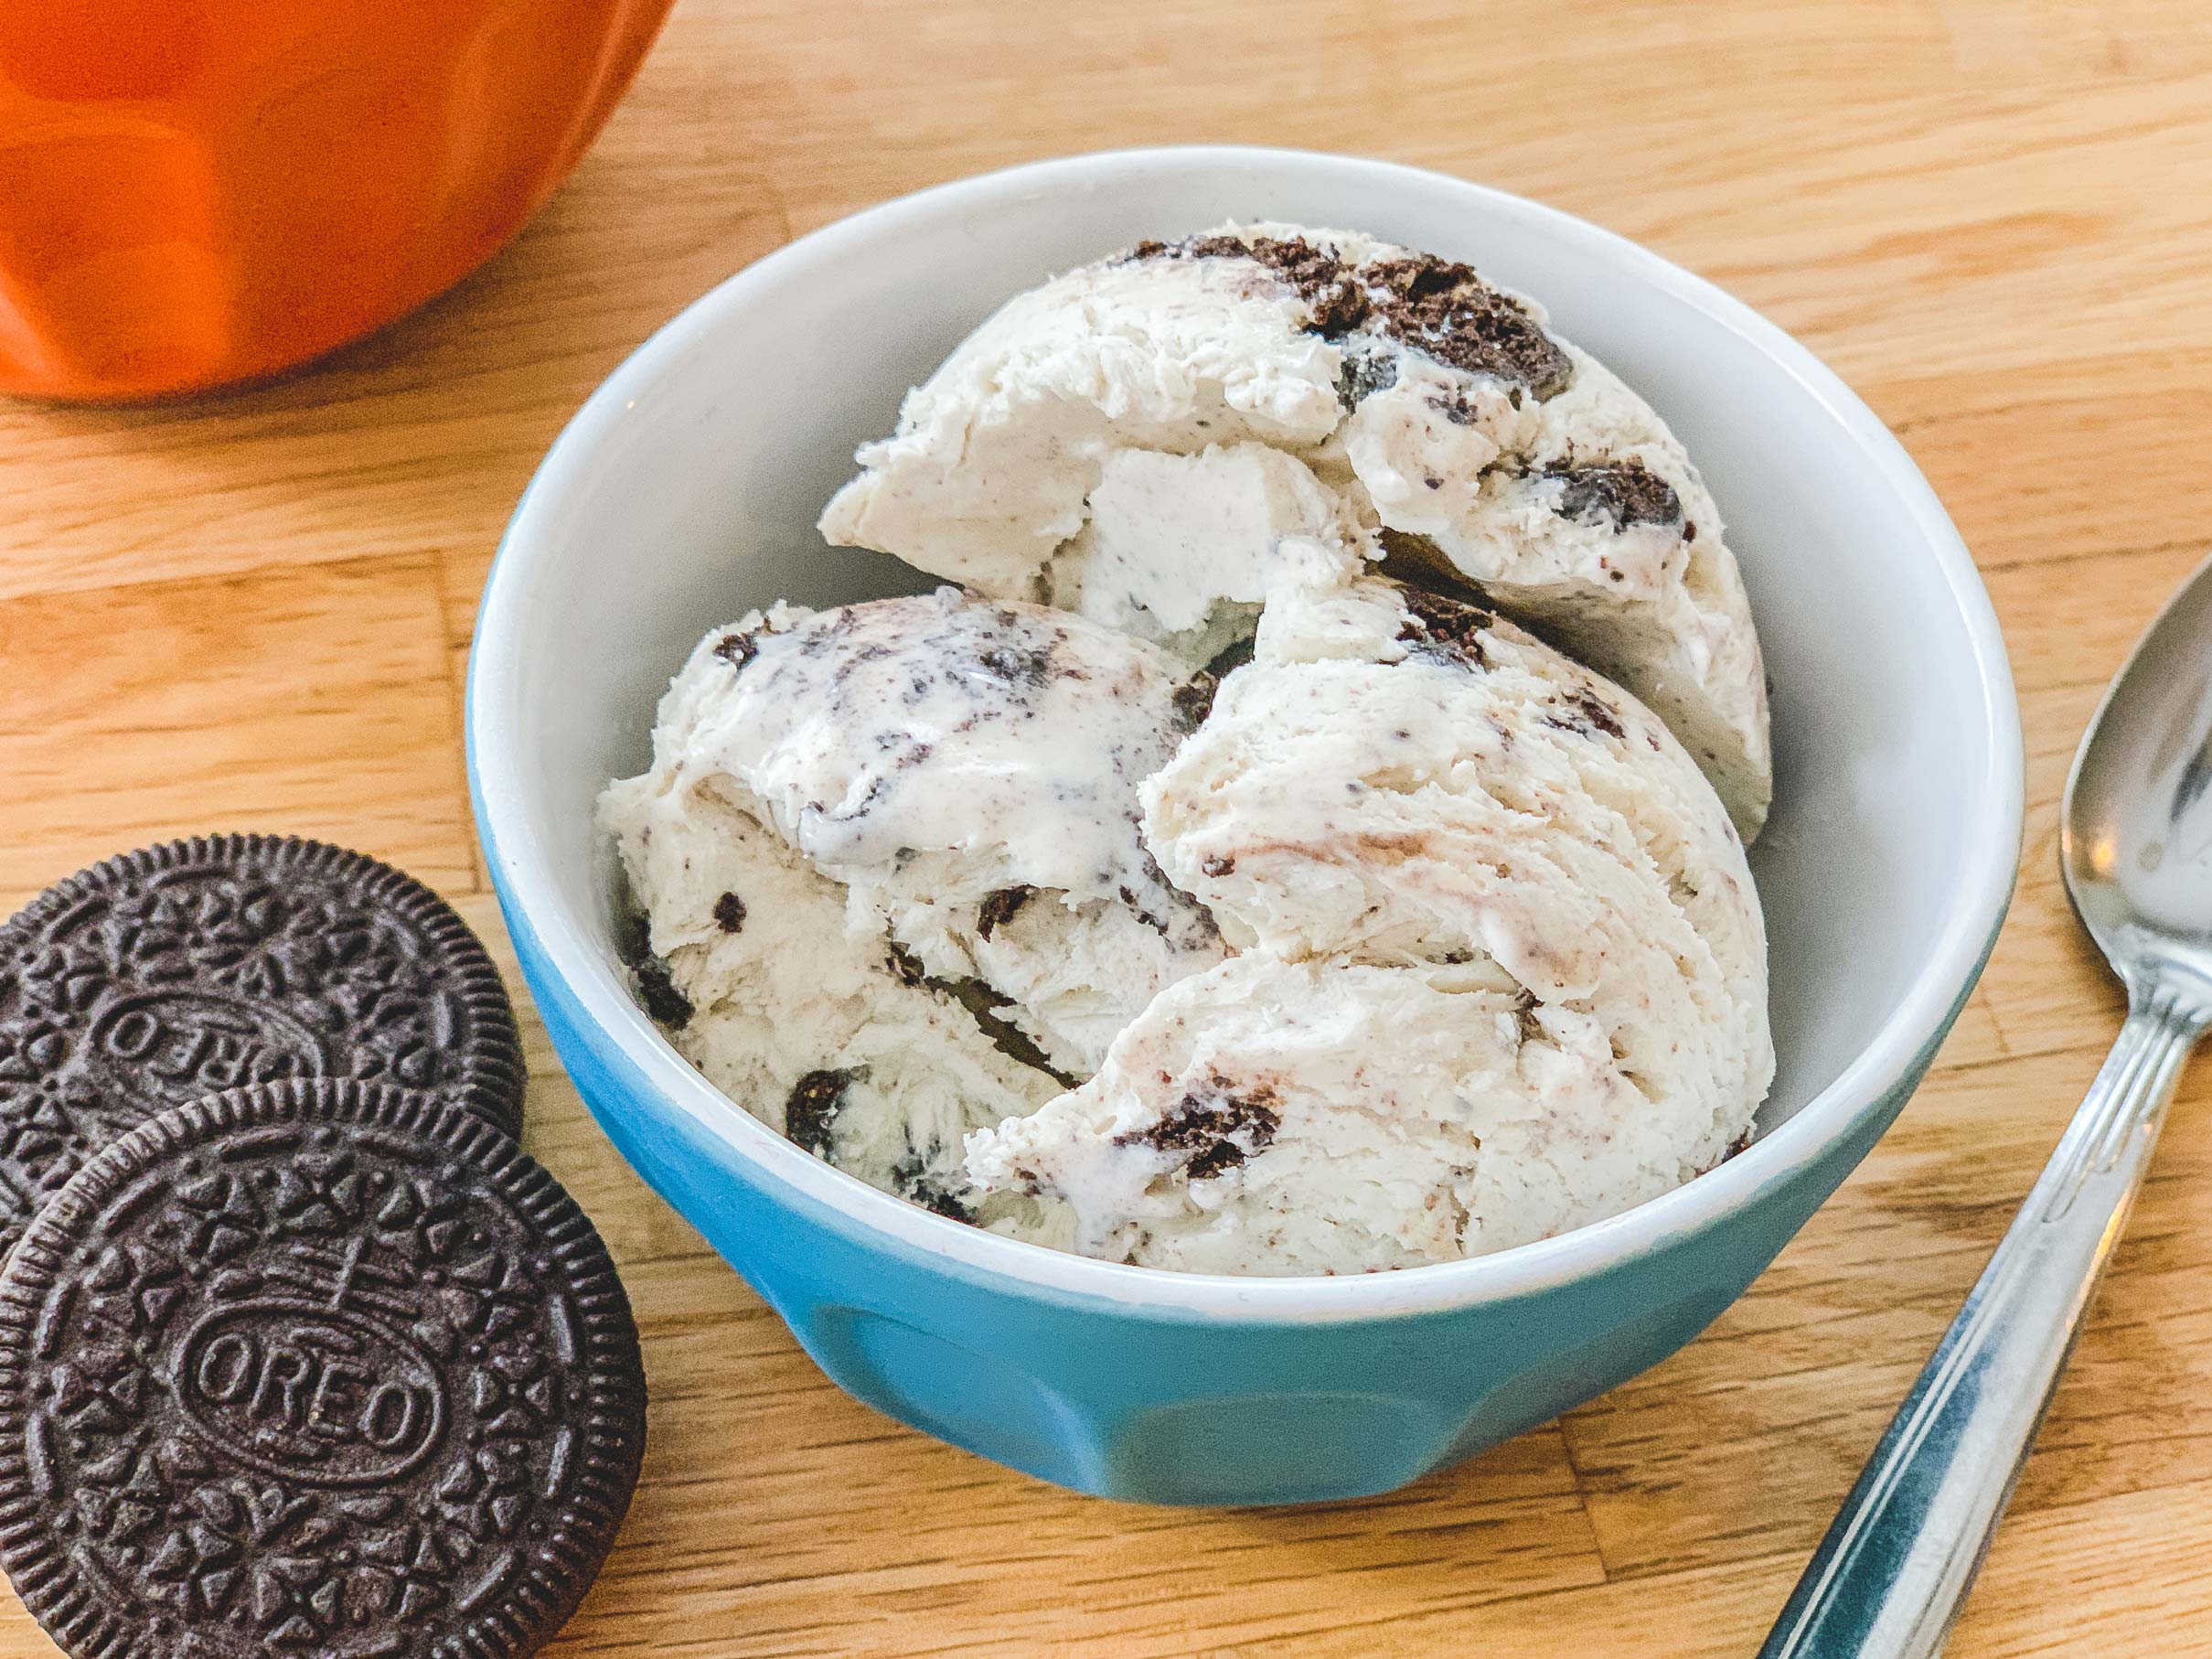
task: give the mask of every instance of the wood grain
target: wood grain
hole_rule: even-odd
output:
[[[2023,1194],[2118,1022],[2119,1001],[2073,926],[2053,873],[2057,796],[2076,735],[2138,628],[2203,553],[2212,483],[2212,37],[2199,0],[1578,1],[1526,9],[1442,0],[1245,0],[1080,9],[987,0],[684,0],[629,100],[573,180],[509,252],[428,310],[284,385],[157,410],[0,407],[0,904],[125,845],[209,828],[298,830],[395,858],[452,894],[502,950],[462,793],[457,701],[477,586],[512,500],[562,420],[625,352],[698,292],[795,234],[891,194],[980,168],[1087,147],[1207,139],[1332,147],[1444,167],[1580,211],[1713,277],[1807,339],[1897,429],[1977,550],[2009,640],[2028,730],[2030,810],[2019,898],[1987,975],[1927,1086],[1878,1151],[1743,1300],[1671,1363],[1550,1427],[1390,1499],[1300,1511],[1186,1515],[1074,1499],[894,1427],[830,1388],[759,1301],[605,1148],[532,1023],[531,1140],[607,1231],[641,1313],[657,1403],[646,1482],[619,1549],[557,1654],[1361,1654],[1435,1651],[1714,1655],[1750,1652],[1887,1415]],[[1959,1655],[2212,1654],[2212,1075],[2189,1076],[2154,1174],[1952,1651]],[[12,1600],[0,1607],[0,1659],[50,1652]]]

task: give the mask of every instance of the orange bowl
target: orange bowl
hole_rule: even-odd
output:
[[[38,0],[0,6],[0,391],[75,400],[120,400],[175,393],[270,375],[369,332],[447,288],[491,256],[543,203],[590,143],[636,70],[673,0]]]

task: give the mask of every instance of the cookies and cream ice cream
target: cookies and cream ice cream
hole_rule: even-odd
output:
[[[1744,592],[1710,495],[1657,414],[1523,301],[1461,266],[1354,234],[1266,224],[1135,248],[1010,300],[918,388],[821,517],[828,540],[885,550],[962,587],[817,612],[782,604],[708,634],[661,701],[649,771],[609,787],[600,810],[644,919],[631,967],[640,996],[682,1052],[736,1102],[810,1151],[881,1188],[1010,1236],[1147,1267],[1245,1274],[1332,1273],[1419,1266],[1508,1247],[1620,1212],[1711,1168],[1745,1139],[1772,1076],[1762,917],[1743,852],[1770,789],[1763,671]]]
[[[616,840],[630,889],[646,915],[628,950],[641,1002],[688,1060],[735,1103],[798,1145],[879,1187],[940,1212],[967,1217],[963,1140],[968,1132],[1041,1106],[1062,1091],[1059,1080],[1006,1054],[951,986],[932,985],[892,951],[889,939],[848,931],[847,894],[773,830],[742,785],[685,775],[671,756],[604,793],[600,821]]]
[[[1252,635],[1269,590],[1330,586],[1347,581],[1382,555],[1377,539],[1301,461],[1279,450],[1250,442],[1208,447],[1193,455],[1146,449],[1120,449],[1107,456],[1087,498],[1087,520],[1043,568],[1046,601],[1165,646],[1202,665]]]
[[[1646,708],[1509,623],[1459,603],[1370,579],[1339,594],[1278,595],[1261,620],[1256,660],[1225,678],[1207,721],[1145,786],[1147,840],[1170,876],[1209,905],[1237,957],[1170,988],[1137,1017],[1089,1084],[971,1140],[967,1166],[984,1188],[1066,1203],[1085,1251],[1153,1266],[1234,1273],[1354,1271],[1455,1258],[1555,1233],[1629,1208],[1715,1164],[1744,1134],[1772,1076],[1760,913],[1737,835],[1689,755]]]
[[[644,975],[667,990],[678,1045],[735,1100],[795,1137],[794,1110],[820,1123],[809,1139],[836,1162],[892,1191],[956,1196],[961,1133],[1030,1107],[1096,1067],[1112,1038],[1169,982],[1217,963],[1225,953],[1209,912],[1166,879],[1141,841],[1139,785],[1166,762],[1213,690],[1159,649],[1074,616],[1031,605],[981,601],[948,590],[816,612],[782,605],[708,634],[660,704],[650,771],[610,787],[600,808],[652,934]]]
[[[906,400],[894,434],[860,451],[861,472],[828,504],[820,527],[830,541],[875,547],[993,596],[1046,599],[1148,637],[1213,644],[1248,618],[1256,592],[1390,553],[1478,588],[1496,605],[1624,685],[1660,713],[1697,759],[1747,838],[1763,821],[1771,783],[1763,669],[1743,587],[1715,504],[1683,450],[1651,407],[1594,359],[1552,332],[1536,305],[1487,283],[1471,268],[1351,232],[1260,223],[1135,249],[1058,277],[1003,305]],[[1159,490],[1175,473],[1159,456],[1220,457],[1259,445],[1297,463],[1296,489],[1334,491],[1350,522],[1316,556],[1313,511],[1242,518],[1238,532],[1196,550],[1125,529],[1133,455]]]

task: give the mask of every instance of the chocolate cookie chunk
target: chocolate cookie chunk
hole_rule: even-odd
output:
[[[65,1650],[84,1659],[513,1659],[535,1652],[572,1613],[609,1550],[636,1484],[644,1438],[644,1389],[636,1326],[607,1253],[588,1219],[546,1172],[496,1127],[430,1096],[349,1081],[316,1080],[226,1092],[158,1115],[91,1161],[37,1217],[0,1275],[0,1561],[33,1616]]]
[[[464,922],[428,888],[387,865],[334,846],[286,837],[228,836],[184,840],[123,855],[59,883],[0,928],[0,1248],[43,1201],[102,1147],[156,1111],[219,1090],[294,1076],[347,1076],[427,1090],[517,1129],[524,1074],[513,1013],[497,970]]]
[[[1681,499],[1672,486],[1638,458],[1598,463],[1555,462],[1543,467],[1541,476],[1562,485],[1556,510],[1563,517],[1593,524],[1609,524],[1617,534],[1639,524],[1664,527],[1684,522]]]
[[[1202,1086],[1187,1091],[1171,1109],[1150,1127],[1113,1136],[1114,1146],[1146,1146],[1162,1152],[1185,1154],[1185,1175],[1191,1181],[1214,1179],[1272,1144],[1281,1122],[1279,1097],[1272,1086],[1262,1083],[1240,1089],[1232,1079],[1214,1070]]]
[[[1309,306],[1309,330],[1336,343],[1364,334],[1379,337],[1468,373],[1491,376],[1548,401],[1574,382],[1574,362],[1524,302],[1487,284],[1471,266],[1420,252],[1350,263],[1331,246],[1319,246],[1305,240],[1212,233],[1174,243],[1140,241],[1127,257],[1132,260],[1234,258],[1253,261],[1266,268]],[[1377,388],[1395,383],[1395,368],[1355,358],[1341,394],[1349,408]]]
[[[1482,641],[1496,621],[1494,614],[1480,605],[1409,585],[1399,592],[1407,616],[1395,637],[1409,645],[1409,656],[1445,662],[1477,670],[1487,669],[1489,661]]]

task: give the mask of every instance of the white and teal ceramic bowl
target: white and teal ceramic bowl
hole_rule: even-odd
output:
[[[1078,156],[952,184],[879,207],[800,240],[723,283],[658,333],[598,390],[549,453],[515,516],[485,593],[467,700],[471,775],[485,851],[525,971],[564,1064],[615,1146],[776,1309],[823,1369],[860,1398],[923,1430],[1076,1490],[1167,1504],[1245,1504],[1337,1498],[1390,1489],[1587,1401],[1684,1344],[1737,1296],[1871,1148],[1913,1090],[1976,978],[2009,899],[2021,833],[2022,760],[2016,706],[1992,609],[1957,532],[1906,453],[1857,398],[1803,348],[1726,294],[1649,252],[1571,217],[1459,180],[1370,161],[1262,150],[1196,148]],[[1173,237],[1236,216],[1355,228],[1463,259],[1549,305],[1558,326],[1653,401],[1698,459],[1732,529],[1772,672],[1779,770],[1774,814],[1752,857],[1771,929],[1778,1076],[1755,1146],[1683,1189],[1598,1226],[1472,1261],[1362,1278],[1272,1280],[1181,1276],[1066,1257],[973,1230],[877,1193],[784,1141],[727,1100],[681,1059],[629,998],[616,958],[608,852],[593,840],[593,800],[606,779],[642,767],[656,697],[704,629],[781,596],[825,605],[919,585],[888,559],[824,548],[810,527],[859,443],[889,426],[903,391],[1004,297],[1055,271],[1146,237]]]

